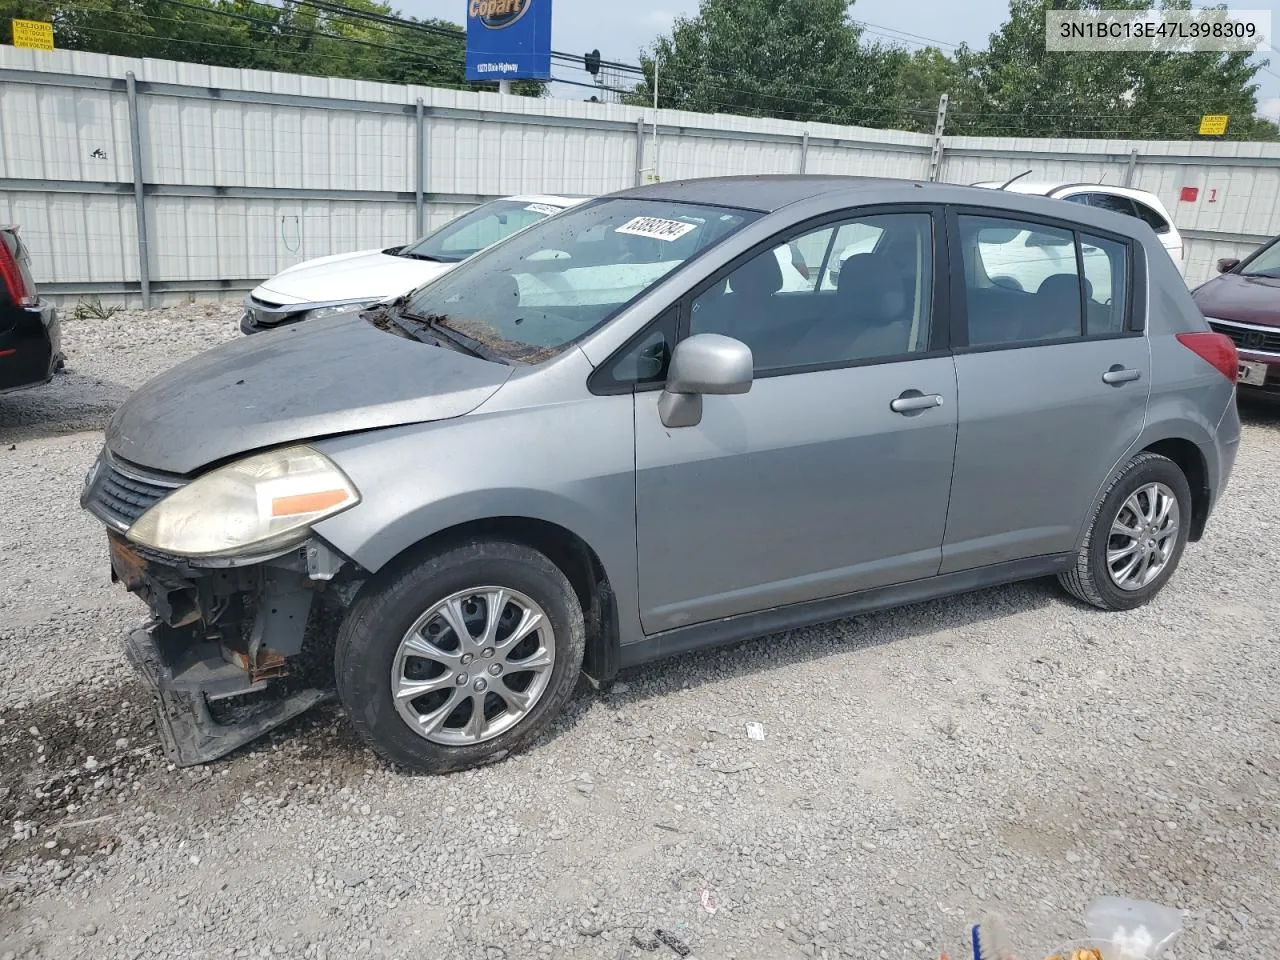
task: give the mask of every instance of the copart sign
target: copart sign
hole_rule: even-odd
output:
[[[551,29],[552,0],[468,0],[466,70],[467,80],[550,79]]]

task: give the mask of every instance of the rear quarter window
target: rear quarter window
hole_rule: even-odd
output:
[[[1154,209],[1140,201],[1134,200],[1133,204],[1140,218],[1150,225],[1157,234],[1168,233],[1171,229],[1171,224],[1160,214]]]

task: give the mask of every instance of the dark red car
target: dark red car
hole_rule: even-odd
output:
[[[1242,391],[1257,391],[1280,397],[1280,237],[1276,237],[1242,261],[1232,258],[1218,260],[1219,275],[1193,291],[1193,297],[1212,329],[1230,337],[1237,346],[1240,366],[1237,383]]]
[[[60,324],[54,305],[38,295],[33,283],[28,252],[18,235],[18,227],[0,225],[0,393],[48,382],[63,363],[60,340]]]

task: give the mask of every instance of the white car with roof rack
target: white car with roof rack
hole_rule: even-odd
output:
[[[451,270],[457,263],[532,224],[584,201],[588,197],[559,195],[523,195],[497,199],[484,203],[417,241],[403,246],[358,251],[311,259],[288,268],[257,286],[246,299],[240,329],[248,334],[363,308],[413,291]]]

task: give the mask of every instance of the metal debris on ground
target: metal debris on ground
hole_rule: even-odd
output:
[[[663,929],[659,928],[654,931],[655,937],[679,956],[686,957],[692,953],[691,948],[682,940],[674,934]]]
[[[756,741],[765,741],[765,733],[763,725],[758,722],[748,722],[746,725],[747,738]]]
[[[660,941],[654,937],[647,936],[642,936],[637,933],[633,933],[631,939],[632,944],[640,949],[649,952],[657,951],[661,945]]]

